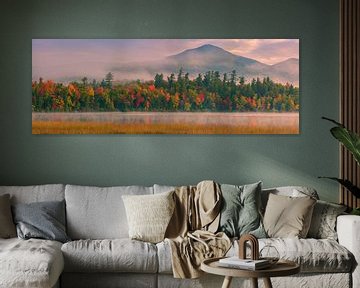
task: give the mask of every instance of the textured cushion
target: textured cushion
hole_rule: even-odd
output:
[[[152,195],[124,195],[123,197],[129,228],[129,238],[154,243],[159,242],[163,240],[168,225],[174,211],[175,203],[173,196],[173,191]]]
[[[292,197],[275,195],[270,193],[263,221],[266,232],[269,237],[281,237],[285,238],[292,237],[296,237],[305,238],[309,230],[312,213],[316,200],[308,196],[304,197]]]
[[[14,220],[16,224],[18,236],[23,239],[37,238],[51,240],[55,240],[61,242],[65,242],[70,240],[65,231],[65,205],[64,201],[51,201],[47,202],[38,202],[26,204],[15,204],[13,207]]]
[[[345,212],[347,206],[336,204],[318,200],[314,207],[310,228],[307,237],[319,239],[330,239],[337,240],[336,225],[336,221],[338,216]]]
[[[259,239],[259,247],[260,251],[264,246],[274,246],[278,252],[281,259],[285,259],[293,261],[300,265],[302,273],[307,272],[311,273],[320,272],[329,273],[333,272],[337,273],[344,272],[350,272],[354,264],[354,259],[352,254],[343,246],[334,240],[324,239],[315,239],[307,238],[309,239],[289,238],[269,238],[265,239]],[[230,256],[234,256],[238,251],[238,244],[236,241],[233,246],[229,251],[227,255]]]
[[[259,238],[267,237],[262,224],[259,210],[260,208],[260,204],[261,182],[240,186],[221,184],[222,198],[222,208],[220,214],[220,220],[219,231],[225,232],[230,237],[238,237],[249,232]]]
[[[128,239],[114,239],[112,240],[107,239],[103,240],[81,240],[68,242],[63,245],[61,249],[63,253],[65,261],[65,271],[70,272],[120,272],[143,273],[155,273],[158,267],[157,262],[157,254],[156,247],[154,244]]]
[[[16,237],[16,231],[11,212],[10,196],[7,194],[0,196],[0,238],[9,238]]]
[[[169,242],[170,241],[163,241],[156,244],[157,249],[158,263],[159,266],[158,271],[161,274],[172,274],[171,249]]]
[[[11,198],[11,204],[22,203],[27,203],[49,201],[59,201],[64,200],[65,185],[60,184],[49,184],[45,185],[25,186],[0,186],[0,195],[9,194]]]
[[[61,252],[61,243],[54,241],[36,239],[24,240],[16,238],[10,239],[0,239],[0,287],[16,287],[20,288],[27,287],[31,288],[48,287],[53,287],[57,281],[63,269],[64,265],[63,256]]]
[[[295,197],[304,197],[309,196],[315,199],[319,199],[319,197],[315,189],[309,187],[299,186],[285,186],[283,187],[279,187],[263,189],[261,193],[261,199],[262,211],[264,214],[267,203],[270,194]]]
[[[310,239],[288,238],[267,238],[265,239],[259,239],[259,248],[260,250],[266,245],[274,246],[280,254],[280,258],[294,261],[300,265],[302,273],[329,272],[339,273],[342,272],[350,272],[354,264],[353,255],[344,247],[339,244],[335,241],[327,239]],[[171,248],[167,241],[162,242],[157,244],[159,268],[159,274],[172,274],[171,255]],[[233,245],[226,255],[229,256],[233,256],[238,255],[239,248],[237,241],[234,241]],[[248,253],[250,257],[250,249]]]
[[[68,235],[73,239],[103,239],[128,238],[128,228],[125,210],[122,199],[122,195],[126,195],[130,194],[134,195],[153,194],[153,188],[137,186],[108,187],[104,188],[85,186],[67,185],[65,189],[67,223]]]

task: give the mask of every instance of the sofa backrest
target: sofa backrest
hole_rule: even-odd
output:
[[[128,238],[128,227],[125,208],[122,199],[122,195],[144,195],[161,193],[173,190],[175,186],[154,185],[153,187],[133,186],[101,187],[70,185],[54,184],[49,184],[45,185],[23,186],[0,186],[0,195],[10,194],[12,204],[37,202],[46,201],[60,201],[65,199],[66,203],[67,231],[70,238],[75,239],[103,239]],[[270,193],[287,196],[298,197],[302,197],[308,195],[313,197],[319,199],[317,192],[311,188],[299,186],[288,186],[286,187],[280,187],[263,189],[261,196],[262,210],[265,210],[268,199]]]
[[[133,186],[103,187],[84,186],[70,185],[66,185],[65,190],[66,209],[67,221],[67,232],[70,238],[75,239],[105,239],[128,238],[128,227],[125,209],[122,198],[123,195],[136,195],[153,194],[153,187]]]
[[[48,184],[44,185],[24,186],[0,186],[0,195],[10,194],[11,198],[11,204],[23,203],[27,203],[47,201],[59,201],[64,200],[65,194],[65,185],[61,184]]]
[[[301,186],[285,186],[281,187],[278,187],[262,189],[261,196],[261,208],[264,210],[266,206],[269,196],[270,193],[278,195],[295,197],[299,197],[310,196],[316,198],[314,199],[319,199],[319,197],[315,189],[309,187]],[[175,189],[176,187],[174,186],[170,186],[154,184],[154,194],[167,192]]]
[[[177,187],[175,186],[170,186],[154,184],[153,189],[154,187],[154,194],[164,193],[172,191]]]

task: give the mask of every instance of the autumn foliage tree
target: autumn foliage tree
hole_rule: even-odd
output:
[[[33,111],[44,112],[71,112],[118,111],[122,112],[139,111],[168,112],[180,111],[193,112],[217,111],[222,112],[291,112],[299,110],[299,89],[290,84],[276,83],[268,77],[262,79],[258,78],[246,83],[244,76],[238,76],[235,70],[222,75],[217,71],[209,71],[203,74],[199,74],[196,78],[190,79],[189,73],[185,73],[181,67],[177,74],[173,73],[167,76],[156,74],[153,81],[136,81],[125,83],[113,83],[114,75],[110,71],[101,82],[94,80],[90,83],[86,77],[82,78],[80,82],[62,83],[56,83],[50,80],[45,81],[41,79],[32,83],[32,103]]]

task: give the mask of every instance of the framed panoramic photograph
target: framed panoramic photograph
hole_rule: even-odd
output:
[[[299,39],[32,39],[32,134],[299,134]]]

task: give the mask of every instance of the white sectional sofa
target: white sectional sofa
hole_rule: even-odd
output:
[[[21,186],[0,186],[0,195],[10,194],[12,203],[23,203],[66,200],[67,235],[73,240],[64,244],[54,241],[36,239],[22,240],[17,238],[0,239],[0,288],[21,287],[87,287],[124,287],[128,288],[135,287],[221,287],[222,277],[211,275],[205,275],[198,279],[176,279],[172,278],[171,251],[166,241],[154,244],[129,239],[127,220],[122,195],[132,195],[155,194],[171,190],[173,187],[155,185],[151,187],[134,186],[105,188],[58,184],[54,185]],[[301,266],[301,273],[290,277],[272,278],[273,287],[345,287],[360,287],[360,272],[357,264],[360,259],[360,216],[343,215],[338,217],[337,228],[339,242],[327,239],[308,239],[274,238],[260,239],[260,247],[270,244],[276,247],[281,257],[298,262]],[[234,279],[233,287],[241,283],[246,287],[251,283],[243,279]],[[292,193],[290,188],[278,188],[277,193],[285,195]],[[238,250],[236,240],[227,255],[236,255]],[[262,193],[269,193],[268,189]],[[263,281],[259,281],[261,287]]]

